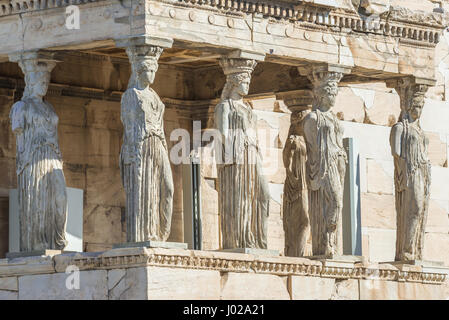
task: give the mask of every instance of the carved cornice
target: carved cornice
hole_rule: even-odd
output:
[[[408,44],[422,45],[436,45],[439,41],[441,31],[449,24],[449,15],[445,13],[416,11],[401,7],[391,7],[389,11],[374,19],[361,15],[351,6],[341,4],[337,6],[325,5],[326,2],[282,0],[277,1],[237,0],[154,0],[170,7],[180,7],[204,10],[237,17],[244,17],[248,15],[253,15],[259,19],[267,19],[273,22],[284,21],[289,24],[297,25],[308,29],[312,28],[347,34],[351,32],[370,33],[394,37],[403,40],[414,40]],[[62,7],[98,2],[108,2],[104,0],[44,0],[40,1],[26,0],[19,1],[15,0],[0,0],[0,17],[10,15]],[[153,14],[151,8],[151,2],[149,2],[149,13]]]
[[[219,252],[150,248],[126,248],[122,249],[114,249],[103,252],[75,253],[56,255],[50,258],[36,260],[36,258],[23,258],[12,260],[0,259],[0,277],[40,273],[64,272],[69,265],[77,267],[81,270],[112,269],[153,266],[175,268],[207,270],[213,270],[224,272],[264,273],[284,276],[295,275],[345,279],[368,279],[439,284],[444,283],[448,269],[441,268],[440,272],[422,272],[417,269],[409,270],[405,269],[401,270],[391,265],[386,264],[344,263],[333,262],[329,264],[322,262],[303,258],[281,257],[268,257],[246,254]]]
[[[446,280],[448,269],[441,268],[436,272],[422,272],[415,267],[409,270],[405,268],[397,268],[392,265],[385,264],[345,263],[334,262],[330,263],[302,258],[282,257],[268,257],[246,254],[219,252],[150,248],[122,248],[102,252],[70,253],[58,255],[51,257],[35,257],[0,260],[0,277],[15,276],[60,272],[64,272],[68,266],[75,266],[82,270],[135,268],[151,266],[203,270],[214,270],[222,272],[264,273],[284,276],[295,275],[342,279],[366,279],[439,284],[443,284]]]

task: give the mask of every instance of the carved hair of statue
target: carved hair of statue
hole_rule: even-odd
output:
[[[298,132],[298,128],[301,133],[302,136],[303,134],[303,122],[302,122],[305,117],[310,111],[311,110],[305,109],[307,110],[295,111],[291,114],[290,123],[291,123],[289,132],[289,136],[293,134],[294,131]]]
[[[26,59],[18,61],[19,65],[25,75],[24,79],[26,85],[23,94],[23,98],[29,97],[33,96],[33,90],[35,86],[42,85],[44,82],[47,86],[49,84],[52,69],[56,66],[56,60],[32,59]]]
[[[321,97],[326,96],[332,96],[330,95],[336,96],[338,93],[338,84],[343,76],[343,74],[338,72],[318,71],[314,71],[310,74],[309,78],[313,85],[313,109],[316,109],[318,107],[321,100]]]
[[[126,49],[127,54],[131,63],[131,76],[128,84],[128,88],[133,88],[137,86],[138,82],[138,75],[144,71],[151,70],[157,73],[158,65],[158,60],[161,55],[163,51],[163,48],[155,46],[145,45],[138,46],[131,46]]]
[[[425,101],[425,95],[429,87],[423,84],[412,84],[407,80],[402,80],[398,85],[396,89],[401,96],[402,96],[401,101],[401,113],[398,121],[409,118],[409,114],[413,107],[417,105],[423,106]]]
[[[223,101],[229,98],[234,88],[236,87],[246,79],[251,80],[251,75],[257,63],[255,60],[234,58],[223,58],[220,60],[220,64],[223,69],[225,75],[227,76],[226,83],[223,89],[221,97]]]

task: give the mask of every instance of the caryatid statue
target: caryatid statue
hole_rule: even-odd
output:
[[[12,129],[16,136],[16,157],[18,184],[19,219],[20,231],[20,251],[62,250],[67,246],[66,233],[66,224],[68,211],[65,178],[63,172],[63,164],[57,136],[58,118],[51,104],[44,100],[49,84],[52,70],[56,64],[50,53],[40,52],[30,52],[10,57],[11,61],[17,61],[25,76],[25,87],[22,98],[12,106],[10,116]]]
[[[343,255],[343,249],[341,229],[342,225],[341,215],[342,215],[345,169],[347,157],[343,144],[343,129],[337,117],[332,111],[338,92],[338,84],[342,77],[344,69],[340,71],[338,67],[334,70],[328,66],[314,66],[308,74],[313,86],[313,102],[312,111],[303,119],[304,132],[307,148],[307,171],[310,195],[309,210],[310,214],[313,256],[326,256]]]
[[[270,198],[267,181],[262,173],[261,160],[256,131],[257,127],[257,118],[250,105],[242,99],[248,94],[252,71],[256,65],[256,61],[250,59],[234,58],[223,58],[220,62],[226,76],[226,83],[222,93],[221,100],[215,109],[215,125],[222,135],[222,153],[218,154],[217,162],[219,201],[219,212],[221,217],[222,243],[223,249],[248,248],[254,248],[267,249],[267,221],[269,213],[269,202]]]
[[[124,128],[123,142],[120,157],[120,168],[123,185],[126,193],[126,210],[127,242],[156,241],[166,241],[170,233],[172,214],[174,186],[164,131],[164,115],[165,107],[157,93],[150,87],[153,83],[158,67],[158,60],[163,50],[160,46],[144,45],[129,45],[126,50],[131,64],[131,75],[127,89],[121,99],[121,118]]]
[[[397,217],[396,248],[396,261],[406,261],[421,260],[423,252],[425,231],[428,209],[431,179],[431,165],[427,155],[428,140],[420,126],[420,119],[424,103],[425,94],[428,89],[428,84],[417,84],[413,78],[399,79],[397,90],[400,96],[402,112],[399,121],[392,127],[390,137],[390,144],[394,161],[395,197]]]
[[[307,174],[306,166],[307,154],[307,150],[304,135],[303,121],[305,117],[310,111],[310,106],[312,102],[310,90],[299,90],[297,91],[277,94],[275,98],[283,100],[291,112],[290,126],[288,137],[283,150],[283,161],[286,172],[286,176],[283,193],[283,224],[285,235],[285,248],[284,252],[286,256],[301,257],[311,254],[306,252],[307,244],[310,234],[309,204],[308,197]]]

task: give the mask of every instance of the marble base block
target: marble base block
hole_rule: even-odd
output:
[[[235,248],[233,249],[228,249],[214,250],[217,251],[239,253],[249,254],[267,256],[278,256],[280,255],[279,251],[275,250],[262,249],[254,248]]]
[[[23,257],[42,256],[51,256],[58,255],[63,253],[64,252],[60,250],[35,250],[37,251],[21,252],[10,252],[6,253],[6,257],[7,259],[11,259]],[[63,251],[65,252],[67,252],[68,251]]]
[[[144,241],[142,242],[131,242],[118,244],[114,244],[112,248],[130,248],[139,247],[156,248],[177,249],[185,249],[189,248],[187,243],[173,242],[151,241]]]

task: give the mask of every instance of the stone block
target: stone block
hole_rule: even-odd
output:
[[[373,262],[377,262],[394,261],[395,256],[396,234],[396,230],[375,228],[366,227],[362,227],[362,236],[364,235],[368,236],[369,242],[369,249],[368,253],[362,252],[363,255],[368,257],[369,261]]]
[[[18,292],[14,291],[12,291],[0,290],[0,301],[3,300],[18,300]]]
[[[434,200],[430,200],[429,203],[428,215],[426,227],[426,232],[433,233],[449,233],[449,215],[448,217],[449,209],[449,201]]]
[[[342,120],[363,123],[365,118],[364,101],[352,91],[350,87],[340,87],[333,110],[333,111],[341,121]]]
[[[398,94],[394,90],[390,89],[390,92],[380,91],[375,91],[373,103],[371,107],[366,106],[366,110],[367,122],[373,124],[391,127],[396,123],[399,117],[401,111],[400,106],[400,99]]]
[[[342,121],[341,123],[344,129],[344,137],[352,137],[357,140],[361,157],[364,157],[368,159],[383,160],[393,161],[393,160],[389,143],[390,132],[391,128],[383,126],[350,122],[346,121]]]
[[[0,290],[17,291],[18,291],[18,282],[17,277],[2,277],[4,278],[0,278]]]
[[[449,126],[447,125],[449,117],[449,109],[446,101],[439,101],[430,99],[426,99],[421,118],[420,119],[420,123],[423,130],[427,132],[435,132],[443,134],[449,134]]]
[[[395,300],[399,299],[398,286],[399,283],[395,281],[385,281],[373,279],[359,279],[360,300]]]
[[[432,199],[441,200],[445,200],[445,201],[449,200],[449,190],[448,186],[449,176],[449,168],[445,168],[436,166],[432,166],[431,178],[430,197]]]
[[[79,271],[79,289],[77,289],[76,273],[60,273],[36,275],[28,275],[19,277],[19,299],[24,300],[106,300],[108,297],[107,274],[107,270],[94,270],[90,271]]]
[[[12,189],[17,187],[17,181],[16,168],[15,159],[9,158],[0,158],[0,177],[2,177],[0,180],[0,189]]]
[[[289,276],[289,290],[291,294],[292,300],[330,300],[334,292],[335,279],[329,278],[325,278],[305,276]]]
[[[446,248],[449,248],[449,233],[426,233],[425,238],[423,257],[423,260],[434,261],[443,261],[445,266],[449,266],[449,250]]]
[[[46,97],[53,106],[55,111],[59,118],[59,125],[67,125],[71,126],[84,127],[86,124],[86,113],[85,106],[89,99],[83,98],[51,95],[49,95]]]
[[[119,157],[121,145],[121,131],[113,130],[93,128],[89,128],[86,133],[87,164],[98,167],[116,168],[119,163]]]
[[[219,237],[220,233],[219,228],[219,217],[218,213],[209,213],[203,212],[202,217],[202,232],[203,250],[215,250],[219,249]]]
[[[121,131],[123,128],[120,118],[120,102],[99,100],[91,99],[85,108],[86,110],[86,118],[87,126],[94,128],[98,128]]]
[[[365,193],[361,193],[361,212],[362,226],[365,227],[381,228],[386,229],[396,229],[396,223],[395,198],[393,195],[384,194]]]
[[[394,165],[392,161],[378,160],[370,159],[366,159],[367,171],[367,192],[371,193],[386,194],[394,195]]]
[[[72,164],[86,164],[87,160],[86,156],[88,151],[87,138],[86,129],[82,127],[69,125],[58,125],[58,131],[59,145],[62,155],[63,161]]]
[[[287,277],[283,277],[269,274],[239,273],[228,272],[223,274],[222,279],[222,286],[220,299],[225,300],[290,300],[290,295],[287,286]],[[245,291],[241,289],[245,287]]]
[[[359,300],[360,296],[359,295],[359,285],[358,280],[354,279],[343,280],[337,279],[336,278],[335,283],[334,292],[332,293],[331,300]]]
[[[274,148],[270,148],[268,149],[262,150],[262,169],[268,183],[284,184],[286,177],[286,171],[284,166],[283,161],[282,149]]]
[[[185,300],[194,298],[202,300],[205,299],[218,299],[220,295],[220,274],[218,271],[206,270],[197,270],[177,268],[147,267],[125,269],[125,272],[119,271],[115,272],[111,275],[114,279],[109,290],[109,298],[113,300],[119,299],[132,300],[158,300],[162,299],[181,300]]]
[[[15,158],[16,154],[16,140],[11,128],[10,120],[8,119],[0,119],[0,157],[11,158]]]
[[[426,132],[425,134],[429,140],[428,151],[428,155],[432,165],[435,166],[439,166],[444,167],[447,162],[448,157],[447,152],[448,147],[447,142],[447,137],[445,134],[441,134],[432,132]]]
[[[398,282],[398,300],[440,300],[444,298],[445,294],[445,290],[444,285],[432,284],[417,283],[407,282]]]
[[[0,277],[8,277],[25,275],[30,274],[39,274],[43,273],[48,274],[55,272],[53,261],[51,256],[36,256],[34,257],[22,257],[11,259],[0,259]]]
[[[107,206],[125,207],[125,193],[121,181],[120,172],[118,167],[110,168],[104,168],[95,167],[86,169],[86,204],[99,204]]]
[[[272,96],[274,97],[268,97],[261,99],[252,99],[250,100],[254,110],[260,110],[264,111],[273,112],[275,107],[276,99],[276,97]]]
[[[124,242],[126,238],[126,228],[125,221],[122,221],[122,207],[108,206],[89,204],[84,207],[84,223],[83,234],[84,242],[99,244],[106,244],[108,249],[114,244]]]
[[[66,180],[66,184],[68,188],[69,187],[81,189],[85,190],[86,186],[86,167],[85,165],[75,164],[70,164],[64,161],[63,165],[64,175]]]

